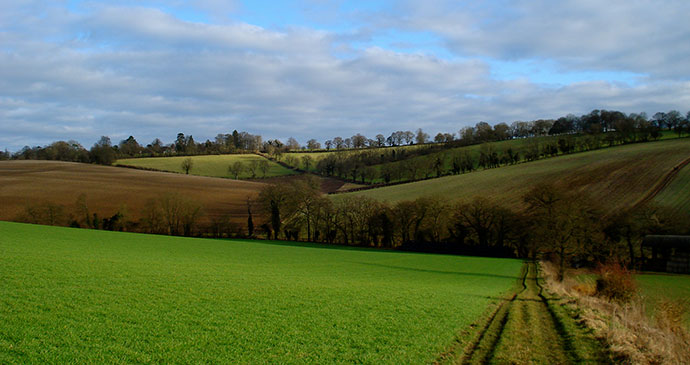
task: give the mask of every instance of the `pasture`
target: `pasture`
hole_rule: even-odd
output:
[[[182,163],[186,158],[191,158],[193,165],[189,172],[190,175],[206,176],[211,177],[232,177],[232,175],[228,170],[230,165],[236,162],[240,162],[244,164],[245,168],[254,161],[261,161],[263,160],[268,162],[268,169],[265,175],[258,167],[255,172],[255,178],[284,176],[296,174],[296,172],[255,154],[229,154],[227,155],[211,155],[189,156],[162,157],[121,159],[116,161],[113,165],[127,166],[131,166],[162,171],[185,173],[182,167]],[[239,176],[240,179],[245,179],[252,178],[251,172],[246,169]]]
[[[485,314],[488,306],[517,285],[522,262],[515,260],[419,254],[259,241],[235,241],[198,239],[76,229],[0,222],[0,278],[0,363],[110,363],[114,362],[261,363],[430,363],[465,329]]]
[[[618,208],[632,205],[649,191],[656,183],[679,163],[690,156],[690,139],[674,139],[660,142],[633,144],[574,154],[470,173],[344,194],[334,195],[332,199],[339,199],[349,194],[362,195],[385,201],[394,202],[413,199],[424,196],[442,196],[450,201],[469,200],[481,196],[489,198],[507,207],[518,208],[522,206],[521,197],[534,185],[542,182],[553,183],[570,191],[587,195],[602,204],[605,211],[612,211]],[[678,191],[677,195],[687,197],[688,191]]]
[[[21,161],[0,161],[0,220],[14,220],[29,207],[48,203],[57,204],[72,209],[80,195],[84,194],[90,211],[104,217],[112,215],[119,210],[127,210],[129,220],[138,220],[147,200],[156,198],[166,193],[175,193],[202,204],[204,208],[203,222],[207,222],[215,217],[227,216],[232,220],[242,224],[246,224],[246,199],[256,197],[264,184],[262,183],[139,170],[78,163],[51,161]]]

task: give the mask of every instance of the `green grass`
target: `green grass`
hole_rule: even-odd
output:
[[[114,165],[125,165],[172,172],[184,173],[182,166],[182,162],[187,158],[192,158],[193,165],[189,173],[193,175],[216,177],[232,177],[227,168],[238,160],[246,165],[251,161],[256,160],[265,160],[265,158],[254,154],[231,154],[229,155],[211,155],[193,156],[189,157],[185,156],[125,159],[117,160]],[[269,169],[266,174],[266,177],[272,177],[296,174],[296,172],[286,168],[274,162],[269,161]],[[238,176],[242,179],[251,178],[251,173],[246,170]],[[257,177],[263,177],[263,173],[257,169],[256,174]]]
[[[374,189],[351,193],[334,195],[333,199],[339,199],[350,194],[366,196],[385,201],[394,202],[413,199],[424,196],[441,196],[449,200],[468,200],[480,196],[492,199],[507,207],[519,207],[522,203],[521,197],[535,184],[543,182],[551,182],[577,193],[585,193],[601,203],[606,211],[631,205],[647,192],[667,173],[677,164],[690,155],[690,139],[674,139],[665,141],[627,145],[568,155],[515,165],[429,180]]]
[[[522,263],[516,260],[419,254],[254,241],[225,241],[73,229],[0,222],[0,363],[110,363],[114,362],[255,363],[429,363],[454,340],[455,336],[484,313],[488,305],[515,285]]]
[[[690,164],[681,169],[676,176],[667,187],[666,187],[652,200],[656,204],[670,208],[680,212],[684,212],[690,216]]]
[[[641,294],[645,302],[648,312],[653,316],[656,308],[660,301],[665,300],[685,300],[685,306],[690,305],[690,279],[690,275],[656,274],[640,274],[635,276]],[[686,326],[690,331],[690,307],[687,307],[685,321]]]

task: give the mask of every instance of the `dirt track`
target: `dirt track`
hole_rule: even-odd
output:
[[[556,364],[590,362],[600,362],[606,356],[591,337],[584,333],[554,300],[546,295],[539,281],[539,276],[536,264],[530,263],[524,266],[521,286],[512,296],[501,303],[475,335],[473,340],[465,344],[464,348],[450,350],[456,354],[445,354],[436,361],[440,363],[482,364],[495,363],[527,364],[532,363]]]
[[[649,192],[633,205],[633,208],[643,205],[650,201],[672,182],[672,180],[677,176],[681,169],[690,164],[690,158],[686,159],[677,165],[670,171],[665,175],[662,178]]]

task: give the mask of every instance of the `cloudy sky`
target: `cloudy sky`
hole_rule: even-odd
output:
[[[325,139],[362,133],[368,136],[421,128],[429,133],[452,132],[480,121],[492,123],[585,114],[593,109],[613,109],[631,113],[690,109],[690,1],[586,0],[562,1],[406,1],[238,0],[64,1],[0,0],[0,149],[18,150],[25,145],[44,145],[57,140],[75,139],[88,148],[103,134],[117,142],[132,134],[143,145],[158,137],[170,143],[178,132],[193,135],[198,142],[237,129],[271,138]]]

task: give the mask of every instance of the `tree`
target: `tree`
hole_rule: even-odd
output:
[[[290,150],[296,150],[300,149],[300,145],[298,141],[294,138],[293,137],[289,137],[286,145],[289,151]]]
[[[255,178],[256,176],[257,169],[259,168],[260,160],[258,159],[253,159],[247,164],[246,168],[251,174],[251,178]]]
[[[366,144],[367,138],[361,134],[357,133],[357,134],[351,137],[351,142],[353,147],[356,148],[362,148],[366,146]]]
[[[533,239],[540,243],[543,251],[555,253],[558,257],[558,279],[563,280],[566,266],[572,257],[583,252],[583,248],[592,243],[594,235],[602,231],[596,228],[599,222],[599,215],[591,202],[581,196],[571,196],[552,185],[540,184],[531,189],[523,198],[528,207],[527,211],[532,223]]]
[[[98,164],[107,165],[111,165],[115,160],[116,156],[109,137],[105,136],[102,136],[97,143],[96,142],[90,151],[91,161]]]
[[[493,135],[495,140],[504,140],[509,138],[510,132],[510,127],[505,123],[499,123],[493,126]]]
[[[376,146],[378,147],[382,147],[385,145],[386,139],[382,134],[378,134],[375,136]]]
[[[258,200],[262,207],[263,211],[267,213],[270,217],[270,226],[273,232],[273,238],[277,240],[280,234],[283,222],[283,218],[289,216],[289,202],[292,197],[293,191],[284,184],[271,184],[262,189],[259,195]]]
[[[416,131],[416,134],[415,139],[417,144],[423,144],[427,143],[429,139],[429,135],[426,133],[420,128]]]
[[[440,132],[434,137],[434,142],[439,143],[443,143],[445,140],[444,134]]]
[[[302,165],[304,166],[304,170],[308,172],[313,162],[313,158],[311,156],[307,155],[306,155],[302,157]]]
[[[456,208],[456,220],[466,227],[470,228],[474,232],[478,244],[483,247],[488,247],[491,238],[491,234],[496,220],[495,210],[496,206],[484,198],[477,198],[470,203],[465,203],[459,204]]]
[[[193,166],[193,161],[191,157],[187,158],[185,158],[182,162],[181,166],[183,171],[186,173],[184,174],[189,174],[189,172]]]
[[[129,136],[126,140],[121,141],[119,145],[119,150],[122,155],[131,156],[136,156],[140,154],[142,148],[133,136]]]
[[[307,141],[307,148],[310,150],[316,150],[321,149],[321,146],[319,142],[315,139],[311,139]]]
[[[243,163],[239,161],[235,161],[234,163],[230,164],[228,168],[228,172],[235,178],[233,179],[238,179],[240,174],[244,171],[244,165]]]
[[[403,132],[402,133],[402,137],[406,144],[411,145],[414,141],[414,139],[415,135],[410,131],[405,131]]]
[[[265,178],[270,166],[269,162],[265,159],[261,159],[259,163],[259,169],[262,173],[262,177],[264,177]]]
[[[344,146],[344,142],[342,138],[343,137],[336,136],[338,137],[333,138],[332,142],[336,149],[342,149]]]
[[[247,198],[247,211],[248,215],[247,226],[247,236],[251,238],[254,234],[254,226],[251,208],[251,203],[252,203],[251,199]]]

